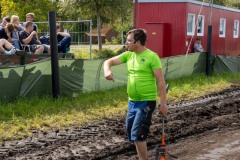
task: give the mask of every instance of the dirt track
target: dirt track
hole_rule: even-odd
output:
[[[168,152],[173,155],[178,157],[179,160],[187,159],[205,160],[231,159],[232,160],[239,160],[240,154],[240,86],[232,86],[231,88],[209,95],[169,106],[170,108],[167,120],[165,132]],[[6,142],[0,148],[0,159],[76,159],[84,159],[89,160],[93,159],[104,160],[133,160],[137,159],[134,145],[126,141],[124,118],[119,118],[106,120],[81,127],[68,128],[62,131],[57,130],[49,133],[40,133],[33,130],[33,136],[25,138],[27,139]],[[161,119],[156,111],[153,117],[153,124],[151,128],[151,133],[148,138],[149,158],[150,160],[154,159],[155,149],[160,142],[161,138]]]

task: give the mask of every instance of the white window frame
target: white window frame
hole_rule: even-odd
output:
[[[204,30],[205,16],[203,15],[198,15],[197,26],[197,36],[204,36]],[[199,26],[199,19],[201,16],[202,20],[201,26]],[[199,27],[201,30],[201,31],[199,34],[198,31]]]
[[[224,18],[220,18],[219,31],[219,37],[225,37],[226,33],[226,19]],[[222,29],[222,34],[221,31],[221,27]],[[222,24],[222,22],[223,22],[223,23]]]
[[[188,16],[187,21],[187,35],[194,35],[195,27],[195,14],[190,14],[189,12]],[[192,16],[192,20],[191,29],[193,31],[189,31],[188,28],[189,30],[188,24],[189,26],[188,22],[189,24],[189,16]]]
[[[234,20],[234,24],[233,33],[233,38],[239,38],[239,20]],[[235,24],[236,24],[236,25],[235,26]]]

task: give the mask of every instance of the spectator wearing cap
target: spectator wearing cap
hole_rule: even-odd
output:
[[[201,39],[198,37],[197,36],[196,41],[194,45],[194,52],[204,52],[204,50],[201,43]]]

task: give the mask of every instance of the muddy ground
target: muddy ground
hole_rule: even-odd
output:
[[[231,160],[240,160],[240,86],[233,86],[223,91],[187,101],[175,104],[169,105],[170,108],[165,127],[167,150],[170,154],[176,156],[180,160]],[[0,147],[0,159],[5,159],[10,160],[17,159],[21,160],[26,159],[53,160],[58,159],[63,160],[67,159],[72,160],[76,159],[87,160],[136,160],[137,158],[134,145],[126,141],[124,118],[118,117],[115,119],[109,119],[79,127],[66,128],[65,130],[57,130],[50,132],[45,132],[33,131],[33,136],[21,140],[7,141]],[[148,139],[149,159],[151,160],[155,159],[155,152],[156,148],[161,142],[161,118],[156,111],[153,116],[153,124],[151,127],[151,132]],[[170,155],[168,159],[174,159]]]

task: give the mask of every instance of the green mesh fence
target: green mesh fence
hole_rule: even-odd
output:
[[[103,73],[103,66],[104,60],[63,59],[59,61],[59,66],[60,96],[75,92],[89,92],[108,89],[127,84],[127,73],[126,64],[111,67],[115,78],[115,82],[105,80]],[[12,99],[18,97],[23,97],[51,95],[52,93],[51,61],[49,59],[22,66],[4,68],[0,69],[0,99]],[[177,78],[195,73],[205,73],[206,65],[205,58],[205,53],[195,53],[193,54],[189,54],[185,56],[178,56],[165,58],[161,59],[164,73],[166,79],[172,79]],[[213,62],[212,64],[214,72],[218,73],[225,72],[240,72],[240,57],[216,56],[213,55]]]

